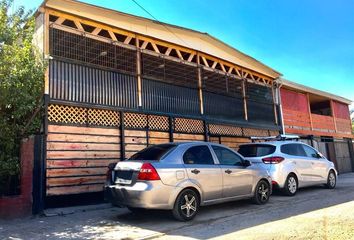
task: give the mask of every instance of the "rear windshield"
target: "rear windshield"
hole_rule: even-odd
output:
[[[268,155],[274,153],[276,148],[275,146],[263,144],[253,144],[251,145],[244,145],[240,146],[238,152],[245,157],[260,157]]]
[[[131,160],[155,160],[159,161],[165,154],[177,146],[173,144],[160,144],[162,145],[157,145],[146,148],[138,152],[128,159]]]

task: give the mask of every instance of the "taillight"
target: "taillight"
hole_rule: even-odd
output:
[[[140,171],[138,175],[138,180],[150,180],[148,181],[155,180],[160,180],[160,178],[155,168],[149,163],[144,163],[141,167]]]
[[[277,164],[283,161],[284,159],[283,157],[273,156],[274,157],[270,157],[264,158],[262,159],[263,163],[268,164]]]

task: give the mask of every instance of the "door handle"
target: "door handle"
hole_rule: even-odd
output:
[[[228,169],[224,171],[226,172],[224,173],[230,174],[233,172],[229,169]]]
[[[193,169],[195,170],[190,171],[195,174],[199,174],[201,172],[197,169]]]

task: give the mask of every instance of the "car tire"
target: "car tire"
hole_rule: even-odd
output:
[[[143,208],[129,207],[127,207],[129,210],[130,211],[135,214],[137,215],[142,214],[147,210]]]
[[[263,180],[260,180],[257,184],[255,190],[253,200],[253,202],[259,205],[261,205],[267,203],[269,200],[270,195],[271,191],[270,185],[267,181]]]
[[[180,193],[176,199],[172,213],[173,213],[174,218],[180,221],[189,221],[193,219],[197,214],[199,209],[199,198],[197,193],[193,190],[189,189],[185,189]]]
[[[285,182],[284,188],[283,189],[283,193],[288,196],[293,196],[297,193],[298,187],[298,182],[296,176],[293,174],[289,174]]]
[[[332,170],[330,170],[328,175],[327,180],[326,188],[330,189],[334,189],[336,185],[336,180],[337,180],[335,172]]]

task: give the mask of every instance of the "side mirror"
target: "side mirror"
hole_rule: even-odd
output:
[[[243,162],[243,166],[247,167],[250,166],[251,166],[251,162],[248,160],[244,160]]]
[[[317,153],[316,156],[318,158],[324,158],[322,154],[321,153]]]

